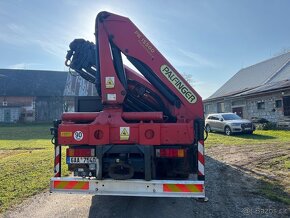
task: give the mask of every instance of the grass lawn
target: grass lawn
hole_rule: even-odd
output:
[[[204,144],[208,147],[222,145],[251,145],[256,144],[254,145],[261,144],[281,144],[290,143],[290,131],[288,130],[257,130],[252,134],[240,134],[229,136],[224,135],[226,134],[218,133],[209,133],[208,138]]]
[[[48,124],[37,124],[33,125],[5,125],[0,126],[0,196],[0,213],[12,205],[19,203],[24,199],[48,188],[49,186],[49,180],[53,175],[53,157],[54,151],[53,146],[50,141],[51,138],[49,129],[50,125]]]

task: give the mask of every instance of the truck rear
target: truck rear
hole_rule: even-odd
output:
[[[97,92],[102,101],[103,111],[95,112],[76,112],[63,114],[61,120],[54,121],[54,125],[51,129],[55,149],[54,176],[51,180],[50,188],[51,192],[84,193],[100,195],[186,197],[205,198],[204,175],[204,123],[202,99],[196,92],[131,21],[125,17],[106,12],[100,12],[96,19],[96,44],[80,39],[75,40],[70,44],[66,64],[80,76],[96,85]],[[66,163],[72,175],[68,177],[62,177],[61,170],[62,163],[61,158],[64,150],[66,158]],[[125,56],[139,72],[136,72],[122,63]]]

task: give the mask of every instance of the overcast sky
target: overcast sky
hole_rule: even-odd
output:
[[[67,70],[64,66],[64,60],[69,43],[76,38],[83,38],[94,41],[94,23],[97,13],[104,10],[129,17],[180,73],[191,74],[193,79],[192,84],[204,99],[213,93],[240,69],[272,57],[290,48],[290,1],[284,0],[214,0],[210,1],[204,0],[163,1],[159,0],[122,0],[116,1],[104,0],[52,0],[48,1],[30,0],[0,0],[0,68],[60,70]]]

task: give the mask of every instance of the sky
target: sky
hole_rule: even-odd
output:
[[[43,1],[34,0],[0,0],[0,68],[46,70],[68,70],[63,63],[70,42],[76,38],[84,38],[94,42],[94,24],[96,15],[101,11],[107,11],[128,17],[133,21],[146,36],[181,74],[190,75],[192,87],[205,99],[210,96],[239,70],[290,50],[290,1],[286,0],[187,0],[180,1],[164,0],[58,0]],[[124,63],[129,64],[125,59]]]

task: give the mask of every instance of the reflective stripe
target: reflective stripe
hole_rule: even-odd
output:
[[[89,188],[89,182],[83,181],[54,181],[54,188],[56,189],[60,189],[71,190],[69,189],[78,190],[88,190]]]
[[[55,172],[54,176],[56,177],[59,177],[60,175],[60,163],[61,159],[60,154],[60,145],[57,145],[55,148],[55,163],[54,163],[55,165],[54,170],[55,170],[54,174]]]
[[[58,145],[57,147],[56,145],[55,156],[59,156],[60,152],[60,146]]]
[[[59,162],[55,167],[56,174],[58,171],[59,173]]]
[[[204,166],[199,160],[198,162],[198,169],[201,175],[204,175]]]
[[[204,168],[204,162],[205,164],[204,155],[204,147],[203,142],[199,141],[198,142],[198,173],[199,171],[198,175],[204,176],[205,175]]]
[[[198,150],[202,155],[204,152],[204,147],[199,141],[198,143]]]
[[[163,184],[163,191],[166,192],[203,192],[203,185],[201,184]]]

